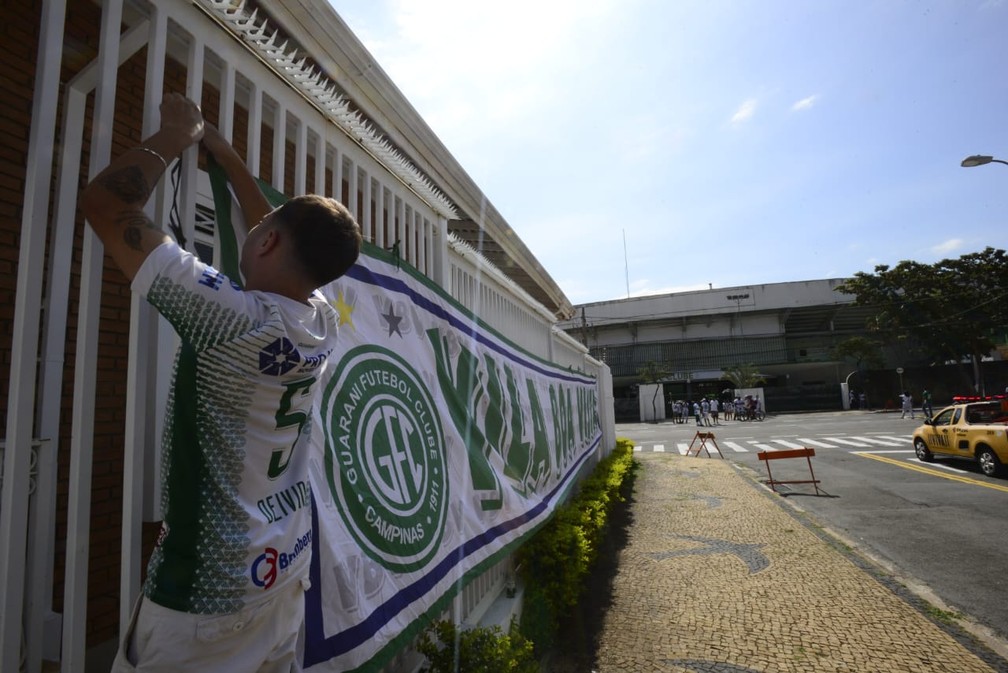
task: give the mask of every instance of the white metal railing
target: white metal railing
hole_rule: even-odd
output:
[[[550,332],[554,321],[552,315],[481,255],[464,242],[451,237],[449,241],[449,272],[445,287],[453,298],[513,342],[539,357],[549,358]]]
[[[50,608],[54,549],[55,475],[56,459],[50,439],[33,438],[26,453],[28,458],[27,473],[21,474],[15,473],[9,481],[4,472],[5,459],[8,453],[6,443],[0,441],[0,490],[13,491],[13,479],[24,479],[21,490],[26,498],[20,502],[0,503],[0,507],[10,506],[19,510],[27,522],[26,545],[6,550],[9,555],[16,555],[22,559],[26,566],[25,586],[30,587],[25,624],[17,631],[18,649],[18,665],[23,667],[27,663],[30,651],[29,642],[34,647],[41,647],[42,630],[48,625],[57,624],[58,620]],[[48,654],[53,655],[57,650],[50,646]]]
[[[305,68],[305,57],[286,45],[262,17],[229,0],[153,0],[124,7],[124,0],[105,0],[102,8],[98,57],[67,82],[59,81],[65,1],[47,0],[43,4],[25,196],[20,257],[7,436],[8,445],[19,448],[31,435],[34,416],[44,437],[59,437],[67,321],[78,181],[86,144],[89,178],[111,160],[112,124],[94,124],[85,144],[89,104],[95,119],[113,119],[121,64],[146,46],[142,135],[154,132],[168,56],[185,68],[185,93],[199,103],[208,86],[219,94],[219,129],[230,140],[238,114],[246,117],[248,132],[245,140],[250,168],[258,175],[266,127],[272,135],[271,181],[280,191],[290,182],[296,195],[310,191],[343,200],[361,224],[366,238],[398,253],[497,331],[533,354],[595,375],[609,371],[553,326],[553,317],[478,253],[447,235],[447,221],[457,216],[450,199],[364,119],[320,72]],[[0,465],[9,474],[23,474],[34,464],[37,489],[3,478],[0,524],[7,548],[0,552],[0,670],[19,671],[23,650],[25,670],[38,671],[46,647],[61,651],[62,671],[84,670],[96,371],[103,264],[102,245],[86,227],[81,259],[71,419],[66,567],[61,644],[57,647],[43,635],[43,624],[52,624],[52,532],[55,519],[56,440],[38,443],[30,453],[15,448],[4,452]],[[156,468],[165,377],[159,371],[159,352],[170,351],[158,319],[145,303],[133,300],[131,312],[123,499],[120,623],[125,624],[139,589],[142,520],[156,516],[151,496]],[[460,624],[501,588],[506,567],[502,562],[462,589],[449,616]],[[198,171],[194,147],[182,157],[181,214],[192,242],[198,193],[205,179]],[[156,223],[165,225],[169,204],[162,183],[147,212]],[[405,651],[386,667],[386,671],[415,670],[416,658]],[[51,206],[51,243],[47,258],[42,220]],[[31,383],[40,342],[42,349],[38,396]],[[38,333],[42,286],[47,289],[42,333]],[[48,203],[51,171],[56,169],[54,200]],[[222,25],[239,39],[221,39]],[[61,142],[56,157],[51,150],[58,132]],[[20,504],[30,497],[33,503],[26,514]],[[30,412],[37,396],[39,413]]]

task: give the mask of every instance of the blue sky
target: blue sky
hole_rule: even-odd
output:
[[[579,303],[667,292],[846,276],[910,258],[926,264],[993,246],[1008,249],[1008,166],[997,164],[965,169],[959,163],[969,154],[989,154],[1008,161],[1008,0],[510,0],[506,3],[465,0],[332,0],[333,6],[572,301]]]

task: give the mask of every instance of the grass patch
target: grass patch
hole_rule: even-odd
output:
[[[927,616],[933,620],[945,624],[955,624],[962,618],[962,614],[956,611],[950,611],[941,609],[927,602],[924,607],[924,611]]]

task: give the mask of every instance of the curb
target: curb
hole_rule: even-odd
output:
[[[732,462],[731,467],[755,488],[763,492],[786,512],[843,556],[865,572],[996,671],[1008,673],[1008,641],[967,614],[950,607],[923,582],[876,555],[862,545],[820,522],[813,514],[766,485],[758,473],[747,466]]]

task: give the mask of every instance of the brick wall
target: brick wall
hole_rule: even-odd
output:
[[[89,648],[117,637],[121,546],[123,447],[130,304],[130,290],[123,275],[106,259],[104,267],[96,371],[88,591],[87,639]],[[17,44],[0,63],[0,89],[4,89],[8,103],[0,108],[0,266],[0,422],[6,423],[17,270],[31,111],[41,7],[39,2],[7,3],[0,31],[9,44]],[[53,610],[63,612],[63,602],[73,391],[84,220],[77,216],[71,265],[60,426],[58,442],[58,478],[54,565]],[[112,157],[139,142],[142,117],[145,51],[140,52],[120,69],[121,81],[117,94]],[[61,80],[65,84],[97,55],[100,8],[93,3],[68,3]],[[89,118],[85,129],[80,184],[85,184],[91,127]],[[158,524],[144,525],[145,557],[152,547]],[[49,217],[40,216],[36,226],[49,227]],[[62,141],[57,130],[56,150]]]
[[[0,427],[7,428],[7,413],[16,286],[16,272],[20,241],[20,222],[23,210],[22,203],[25,186],[25,167],[27,162],[28,140],[27,130],[31,112],[31,95],[34,79],[34,46],[37,42],[38,20],[36,3],[17,3],[12,7],[4,7],[5,20],[0,23],[0,34],[6,44],[31,44],[33,49],[10,49],[4,59],[0,59],[0,88],[6,103],[0,107],[0,224],[0,384]]]
[[[120,271],[107,258],[104,264],[96,374],[88,587],[87,646],[95,647],[118,636],[124,438],[129,336],[130,290]],[[0,25],[0,32],[13,47],[0,62],[0,86],[9,102],[0,109],[0,269],[0,423],[6,424],[6,418],[20,232],[41,6],[39,1],[22,1],[5,8],[5,19]],[[73,391],[84,221],[77,214],[71,267],[58,454],[58,477],[53,611],[62,612],[63,608]],[[103,123],[112,123],[112,158],[141,141],[146,52],[143,48],[119,68],[114,119]],[[100,19],[100,6],[90,2],[70,2],[67,7],[61,79],[64,85],[97,57]],[[186,74],[183,66],[170,61],[165,70],[165,91],[184,91]],[[81,187],[86,181],[94,99],[92,94],[84,124],[84,148],[79,177]],[[272,132],[263,126],[260,177],[272,180]],[[204,85],[202,107],[208,120],[218,121],[219,94],[212,86]],[[235,108],[235,146],[244,157],[248,118],[244,109]],[[295,145],[290,140],[286,143],[284,192],[293,193]],[[144,562],[148,557],[160,524],[144,523]],[[314,185],[314,164],[310,160],[307,175],[309,189]],[[36,226],[50,226],[41,217]],[[326,190],[332,174],[327,169]],[[60,145],[59,129],[56,138],[57,151]]]

